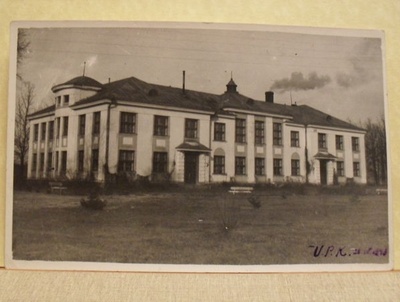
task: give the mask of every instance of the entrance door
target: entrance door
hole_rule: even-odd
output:
[[[198,154],[196,153],[191,152],[187,152],[185,153],[184,168],[184,179],[185,183],[195,184],[197,180],[198,160]]]
[[[326,185],[327,183],[327,161],[325,160],[320,160],[320,180],[322,185]]]

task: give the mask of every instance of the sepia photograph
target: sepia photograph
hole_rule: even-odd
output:
[[[392,268],[392,239],[390,185],[387,151],[385,56],[384,33],[379,31],[201,23],[19,22],[13,24],[11,48],[7,161],[6,248],[6,268],[21,268],[103,270],[217,272],[326,271],[386,270]]]

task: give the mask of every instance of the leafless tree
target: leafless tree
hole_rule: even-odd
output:
[[[25,30],[23,29],[19,29],[18,33],[17,50],[17,67],[19,67],[29,51],[30,42],[29,42],[27,34]],[[22,81],[22,77],[19,70],[17,72],[17,78]]]
[[[18,160],[20,167],[21,176],[25,177],[25,166],[26,160],[29,144],[29,124],[28,117],[32,108],[34,100],[34,85],[29,82],[21,82],[21,89],[18,96],[16,105],[15,126],[15,154]]]

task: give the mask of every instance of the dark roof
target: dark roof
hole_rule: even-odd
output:
[[[54,104],[52,105],[47,107],[32,113],[27,117],[32,118],[33,118],[37,116],[41,116],[41,115],[49,113],[47,114],[49,114],[54,112],[55,110],[55,106]]]
[[[78,76],[80,77],[76,77],[64,83],[56,85],[52,87],[52,91],[55,92],[64,86],[86,87],[102,88],[103,86],[101,83],[89,77],[85,76]]]
[[[171,87],[147,83],[136,78],[132,77],[129,78],[113,82],[104,85],[101,91],[90,97],[77,102],[70,107],[89,104],[95,101],[106,99],[113,100],[142,103],[153,105],[157,105],[206,111],[213,112],[218,109],[218,96],[211,94],[189,90],[185,90],[185,92],[180,88]]]
[[[323,152],[321,151],[314,155],[314,158],[319,159],[331,160],[335,160],[337,157],[327,152]]]
[[[89,106],[94,102],[104,100],[112,100],[129,102],[186,109],[199,110],[219,114],[227,114],[229,110],[242,110],[260,114],[265,113],[285,117],[295,124],[322,126],[362,131],[364,130],[351,124],[305,105],[293,106],[262,101],[254,100],[235,91],[228,91],[220,95],[183,89],[174,87],[148,83],[133,77],[120,80],[103,85],[96,81],[88,77],[81,76],[59,85],[54,86],[53,90],[60,86],[67,85],[80,85],[97,87],[100,90],[92,96],[81,100],[70,106],[74,108],[81,106]],[[48,112],[39,111],[31,115],[33,116]],[[42,110],[54,110],[54,106],[50,107]],[[228,84],[235,84],[232,78]]]
[[[175,148],[178,150],[189,151],[206,152],[210,152],[210,149],[205,146],[202,144],[196,141],[188,141],[184,142]]]

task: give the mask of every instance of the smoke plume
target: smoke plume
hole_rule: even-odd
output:
[[[310,90],[322,88],[331,82],[331,78],[326,75],[318,76],[316,72],[311,72],[308,77],[304,77],[303,73],[299,72],[293,72],[290,78],[284,78],[280,80],[276,80],[271,86],[271,90],[277,90],[281,92],[289,91],[294,90]]]

